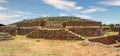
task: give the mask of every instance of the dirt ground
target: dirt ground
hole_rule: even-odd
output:
[[[23,36],[17,36],[13,37],[15,38],[14,40],[4,41],[0,41],[0,56],[120,56],[120,50],[117,49],[110,46],[105,45],[97,43],[90,43],[86,45],[85,45],[80,41],[64,40],[55,40],[39,39],[30,39],[26,38]]]

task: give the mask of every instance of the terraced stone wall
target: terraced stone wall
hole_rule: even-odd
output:
[[[0,32],[3,32],[8,33],[12,35],[16,35],[17,28],[15,27],[10,27],[2,26],[4,27],[0,27]]]
[[[64,30],[36,30],[32,32],[27,35],[28,38],[38,38],[49,39],[53,39],[66,40],[78,40],[82,39],[71,34]]]
[[[70,21],[62,23],[63,27],[70,26],[101,26],[101,22],[97,22],[89,21]]]
[[[46,24],[46,22],[44,21],[32,20],[34,21],[29,21],[21,22],[17,23],[17,27],[32,27],[45,26]]]
[[[18,28],[17,30],[17,34],[20,35],[26,35],[35,30],[37,28]]]
[[[111,31],[118,32],[120,32],[120,27],[115,27],[111,28]]]
[[[62,26],[69,29],[69,30],[74,32],[80,35],[85,36],[89,36],[87,37],[94,36],[98,36],[102,35],[101,32],[102,28],[101,27],[101,22],[89,21],[67,21],[69,22],[65,22],[61,25],[64,25]]]
[[[113,44],[117,42],[120,42],[120,35],[113,35],[111,36],[110,36],[98,38],[89,39],[89,41],[93,42],[97,42],[102,43],[108,45]]]
[[[88,36],[86,37],[96,36],[100,36],[101,34],[101,29],[97,28],[70,28],[69,30],[78,34],[82,36]]]

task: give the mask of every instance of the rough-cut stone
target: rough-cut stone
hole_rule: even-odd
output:
[[[115,27],[111,28],[111,31],[118,32],[120,32],[120,27]]]
[[[69,22],[65,22],[62,24],[64,27],[69,26],[101,26],[101,22],[89,21],[67,21]]]
[[[101,34],[101,30],[98,28],[70,28],[69,30],[78,34],[82,36],[87,36],[85,37],[94,36],[100,36]]]
[[[26,35],[31,32],[35,30],[37,28],[18,28],[17,31],[17,35]]]
[[[41,26],[45,26],[46,22],[44,21],[34,20],[32,21],[25,21],[17,23],[17,27],[36,27]]]
[[[27,35],[28,38],[40,38],[49,39],[53,39],[66,40],[64,39],[73,40],[80,40],[82,39],[71,34],[64,30],[36,30],[32,32]]]
[[[12,39],[12,35],[11,35],[7,33],[0,32],[0,40],[7,40]]]
[[[12,35],[16,35],[16,33],[17,27],[13,27],[3,26],[4,27],[0,27],[0,32],[3,32],[8,33]]]
[[[109,45],[109,44],[113,44],[119,42],[120,40],[120,36],[118,35],[113,35],[111,36],[103,37],[97,38],[93,38],[88,40],[92,42],[97,42]]]
[[[82,36],[88,36],[86,37],[93,36],[98,36],[102,35],[102,31],[101,33],[102,29],[101,26],[101,22],[89,21],[67,21],[69,22],[65,22],[61,25],[64,25],[62,26],[69,29],[69,30],[81,35]]]

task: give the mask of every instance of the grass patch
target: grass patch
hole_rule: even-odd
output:
[[[102,35],[105,36],[114,35],[118,35],[120,33],[118,32],[106,32]]]
[[[83,46],[81,43],[81,46],[79,41],[71,40],[72,41],[68,40],[57,40],[41,39],[31,39],[24,37],[26,36],[21,36],[17,35],[17,36],[12,37],[14,38],[14,40],[4,41],[0,41],[0,56],[93,56],[94,54],[94,52],[96,52],[96,56],[99,56],[99,55],[102,56],[102,54],[100,55],[99,53],[104,53],[109,56],[108,54],[112,55],[110,53],[110,52],[114,53],[116,52],[113,52],[113,48],[112,51],[107,49],[102,48],[104,47],[99,46],[95,45],[97,46],[92,46],[86,45],[88,46]],[[112,56],[114,56],[113,53]],[[107,52],[109,53],[106,53]],[[97,54],[98,52],[98,55]],[[89,54],[91,55],[88,55]]]

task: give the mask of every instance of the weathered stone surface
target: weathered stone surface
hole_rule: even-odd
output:
[[[46,22],[44,21],[35,20],[31,21],[25,21],[17,23],[17,26],[20,27],[36,27],[41,26],[45,26]]]
[[[35,30],[37,28],[18,28],[17,31],[17,35],[26,35],[31,32]]]
[[[67,21],[69,22],[65,22],[61,25],[63,25],[63,27],[67,28],[71,31],[76,33],[82,36],[88,36],[86,37],[93,36],[98,36],[102,35],[101,29],[102,31],[101,26],[101,22],[89,21]]]
[[[103,37],[90,39],[88,40],[92,42],[97,42],[109,45],[109,44],[113,44],[118,42],[120,40],[120,36],[116,35],[112,35],[112,36]]]
[[[111,31],[118,32],[120,32],[120,27],[115,27],[111,28]]]
[[[64,39],[73,40],[78,40],[82,39],[71,34],[64,30],[36,30],[32,32],[27,35],[28,38],[40,38],[49,39],[53,39],[66,40]]]
[[[101,29],[97,28],[70,28],[69,30],[78,34],[82,36],[88,36],[86,37],[95,36],[100,36],[101,34]]]
[[[69,26],[101,26],[101,22],[96,22],[92,21],[94,22],[90,21],[67,21],[69,22],[65,22],[62,24],[64,27]]]
[[[12,39],[12,35],[11,35],[7,33],[0,32],[0,40],[7,40]]]
[[[8,33],[12,35],[16,35],[16,33],[17,27],[12,27],[2,26],[4,27],[0,27],[0,32],[3,32]]]

